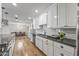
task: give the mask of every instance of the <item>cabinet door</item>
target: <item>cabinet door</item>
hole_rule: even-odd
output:
[[[39,18],[39,25],[40,25],[44,24],[42,22],[42,15],[40,15]]]
[[[36,23],[35,25],[36,22],[34,17],[33,20],[33,29],[37,28],[35,27]]]
[[[66,6],[66,13],[67,25],[70,26],[76,26],[77,22],[77,3],[67,3]]]
[[[36,46],[39,47],[39,40],[37,36],[36,39]]]
[[[65,49],[59,49],[61,48],[54,47],[54,56],[73,56],[75,55],[69,52],[64,50]]]
[[[42,22],[43,24],[47,24],[47,13],[43,13],[42,18]]]
[[[39,37],[39,49],[42,50],[43,50],[42,43],[42,39],[43,38]]]
[[[33,18],[33,28],[35,29],[39,29],[39,17],[37,16]]]
[[[54,41],[48,40],[48,54],[46,55],[51,56],[53,56],[54,51],[53,53],[54,48],[53,43],[53,42]]]
[[[48,12],[48,16],[47,27],[51,27],[52,28],[57,27],[57,4],[53,4],[53,5],[49,7]]]
[[[48,50],[48,39],[43,39],[43,51],[47,56]]]
[[[43,45],[42,40],[42,38],[37,36],[36,39],[36,46],[41,50],[43,50],[42,43]]]
[[[58,6],[58,27],[62,27],[66,26],[67,21],[66,20],[66,3],[59,3]]]
[[[39,29],[39,19],[38,15],[35,19],[35,28],[38,29]]]

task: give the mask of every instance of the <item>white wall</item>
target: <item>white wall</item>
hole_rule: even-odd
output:
[[[12,32],[28,32],[28,25],[24,23],[20,23],[16,22],[15,23],[13,22],[9,22],[8,26],[6,26],[2,27],[2,32],[0,33],[5,34],[10,34]]]
[[[28,25],[24,23],[20,23],[16,22],[15,23],[13,22],[9,22],[8,26],[3,26],[1,29],[1,34],[0,35],[1,39],[0,37],[1,43],[2,43],[6,42],[10,40],[9,38],[11,38],[11,32],[26,32],[27,34],[29,27],[28,29]]]
[[[21,32],[25,31],[26,27],[26,25],[22,23],[11,23],[13,24],[10,23],[9,27],[11,30],[11,32],[20,32],[21,30]]]

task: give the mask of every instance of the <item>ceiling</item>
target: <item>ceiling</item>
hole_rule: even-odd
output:
[[[16,8],[13,4],[12,6],[12,3],[2,3],[2,7],[5,7],[5,11],[4,9],[3,12],[7,11],[8,13],[7,18],[8,16],[8,20],[12,21],[16,21],[15,17],[14,19],[15,15],[18,15],[18,21],[25,22],[29,23],[32,22],[32,19],[28,19],[28,17],[33,17],[34,15],[38,15],[34,12],[36,8],[38,10],[38,14],[40,14],[44,11],[45,11],[47,7],[48,7],[53,3],[17,3]],[[3,15],[4,15],[4,14],[3,13]]]

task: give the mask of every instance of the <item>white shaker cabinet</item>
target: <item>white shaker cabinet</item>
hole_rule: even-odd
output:
[[[74,47],[64,44],[57,42],[44,38],[37,36],[36,37],[36,46],[43,52],[48,56],[74,56],[75,54],[75,47]]]
[[[43,38],[43,51],[47,56],[48,52],[48,39]]]
[[[47,18],[47,13],[43,13],[42,16],[42,22],[43,26],[45,24],[47,24],[47,20],[48,16]]]
[[[74,56],[75,54],[74,55],[75,49],[75,48],[61,43],[55,42],[54,43],[54,56]]]
[[[35,19],[35,28],[38,29],[39,29],[39,19],[38,15]]]
[[[39,49],[39,40],[40,40],[38,36],[36,36],[36,45]]]
[[[54,54],[54,50],[53,41],[48,39],[48,51],[47,55],[49,56],[53,56]]]
[[[40,15],[39,16],[39,25],[43,25],[47,24],[47,12],[43,13]]]
[[[36,36],[36,46],[41,50],[43,50],[42,46],[43,42],[42,44],[42,38],[38,36]]]
[[[48,56],[53,56],[53,52],[54,54],[53,50],[54,46],[53,45],[53,41],[52,41],[48,39],[45,39],[44,37],[43,42],[43,52]]]
[[[77,3],[64,3],[60,4],[59,2],[58,6],[58,10],[57,8],[58,12],[58,27],[66,27],[64,26],[71,27],[76,27],[77,21]]]
[[[37,28],[35,27],[36,21],[35,23],[35,18],[33,18],[33,29]]]
[[[48,9],[48,14],[47,27],[49,28],[53,28],[57,27],[57,4],[52,4]]]
[[[67,25],[66,14],[66,3],[58,3],[58,27],[63,27]]]
[[[39,17],[37,16],[33,18],[33,28],[35,29],[39,29]]]
[[[42,15],[39,15],[39,25],[42,25]]]
[[[76,27],[77,21],[77,3],[67,3],[66,6],[66,13],[67,25],[70,26]]]
[[[42,37],[39,37],[39,48],[42,52],[43,48],[43,45],[42,47],[43,42],[42,41]]]

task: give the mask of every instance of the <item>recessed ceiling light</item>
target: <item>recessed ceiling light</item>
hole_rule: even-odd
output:
[[[31,19],[31,17],[28,17],[28,19]]]
[[[18,4],[15,3],[11,3],[15,6]]]
[[[38,13],[38,10],[36,8],[35,13]]]

